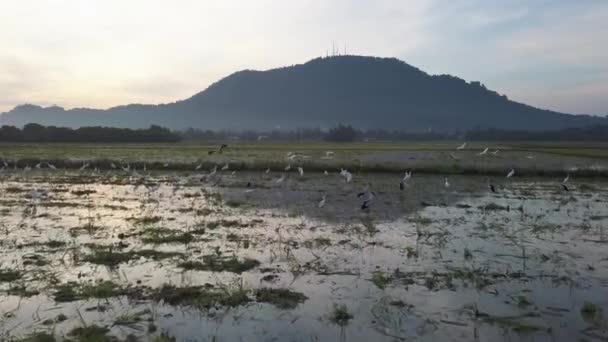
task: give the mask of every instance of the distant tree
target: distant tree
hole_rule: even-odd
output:
[[[165,128],[158,126],[152,126],[147,129],[136,129],[138,130],[104,127],[82,127],[75,130],[70,128],[50,126],[46,127],[35,123],[26,124],[22,130],[12,126],[4,126],[0,128],[0,141],[7,142],[102,142],[106,143],[119,142],[176,142],[181,140],[181,136]]]
[[[340,125],[336,127],[329,130],[325,137],[325,141],[336,142],[350,142],[355,141],[358,136],[359,136],[359,132],[349,125],[344,125],[340,124]]]

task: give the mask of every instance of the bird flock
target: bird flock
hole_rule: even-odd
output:
[[[290,162],[284,167],[283,173],[273,181],[277,184],[282,184],[287,178],[287,174],[292,168],[291,162],[309,158],[308,156],[292,152],[288,152],[285,159]],[[371,184],[368,183],[363,191],[357,193],[357,197],[363,201],[360,207],[362,211],[369,209],[377,193],[371,190]],[[122,165],[117,165],[114,163],[110,163],[110,168],[121,170],[136,176],[140,176],[136,169],[131,167],[129,163]],[[412,171],[406,170],[403,175],[399,180],[399,189],[402,191],[408,187],[412,176]],[[340,168],[339,176],[347,183],[353,182],[353,174],[345,168]],[[219,174],[218,165],[214,165],[214,167],[206,174],[201,177],[201,182],[206,181]],[[40,169],[47,168],[51,170],[58,170],[55,166],[49,162],[39,161],[33,168]],[[46,194],[34,188],[31,195],[32,202],[37,202]],[[568,183],[570,179],[570,175],[568,173],[559,186],[565,191],[569,191]],[[220,173],[230,171],[233,176],[236,174],[236,170],[230,170],[230,163],[226,163],[219,169]],[[217,150],[212,150],[207,154],[222,153],[229,146],[225,144],[221,144]],[[486,181],[491,192],[496,193],[498,188],[486,177]],[[9,164],[4,158],[0,162],[0,172],[9,168]],[[318,203],[318,208],[323,208],[327,202],[327,196],[323,195],[321,199]],[[84,171],[92,166],[86,161],[79,167],[79,171]],[[506,175],[506,179],[512,179],[515,175],[516,171],[513,167]],[[451,185],[448,177],[444,177],[443,184],[444,189],[449,189]],[[323,159],[332,158],[334,155],[334,151],[325,151]],[[299,177],[304,177],[304,170],[303,166],[296,166]],[[253,183],[248,180],[246,192],[252,192]],[[487,147],[477,154],[479,156],[484,156],[490,151]],[[467,143],[465,142],[456,148],[458,151],[466,149]],[[27,164],[23,169],[24,174],[33,169]],[[193,170],[199,171],[203,168],[203,164],[199,163]],[[263,173],[268,174],[272,171],[268,167]],[[143,164],[142,171],[147,172],[146,164]],[[328,177],[329,172],[324,169],[323,174]],[[489,153],[496,155],[499,151],[499,149]],[[15,161],[15,170],[17,170],[17,164]],[[96,167],[93,172],[99,172]],[[451,155],[452,159],[457,157]],[[165,168],[169,165],[165,163]]]

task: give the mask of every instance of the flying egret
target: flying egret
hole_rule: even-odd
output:
[[[405,185],[407,181],[411,178],[411,172],[405,171],[404,177],[401,180],[399,186],[401,191],[405,189]]]
[[[467,143],[465,141],[464,143],[456,148],[456,150],[462,150],[466,147]]]
[[[303,176],[304,175],[304,171],[302,167],[298,167],[298,171],[300,176]]]
[[[319,209],[320,208],[324,207],[324,206],[326,202],[326,195],[323,195],[322,198],[318,204]]]
[[[487,153],[489,149],[487,148],[486,147],[483,151],[478,154],[479,156],[487,154]]]
[[[513,169],[511,169],[507,175],[506,177],[509,178],[513,177],[515,173],[515,170]]]

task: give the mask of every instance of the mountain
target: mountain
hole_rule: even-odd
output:
[[[176,129],[191,127],[207,129],[246,129],[269,130],[279,126],[283,128],[328,127],[341,123],[350,124],[358,128],[383,128],[416,131],[430,129],[442,131],[464,130],[477,127],[484,128],[548,130],[597,124],[608,124],[608,118],[585,115],[573,115],[544,110],[512,101],[506,97],[488,89],[480,82],[468,82],[450,75],[430,75],[397,59],[356,56],[336,56],[314,59],[304,64],[263,71],[246,70],[237,72],[213,84],[203,91],[187,99],[168,104],[154,105],[133,104],[101,110],[82,108],[67,110],[56,106],[44,108],[32,105],[21,105],[0,116],[0,124],[21,126],[30,122],[48,125],[75,127],[97,125],[136,128],[147,127],[154,124]]]

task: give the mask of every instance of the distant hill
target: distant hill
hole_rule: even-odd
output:
[[[397,59],[356,56],[336,56],[314,59],[304,64],[263,71],[248,70],[237,72],[213,84],[205,90],[185,100],[159,105],[134,104],[102,110],[79,108],[68,110],[56,106],[44,108],[32,105],[21,105],[0,116],[0,125],[22,125],[32,122],[47,125],[74,127],[98,125],[133,128],[145,128],[153,124],[176,129],[191,127],[206,129],[246,129],[269,130],[279,126],[283,128],[331,127],[339,123],[351,124],[357,128],[371,128],[402,129],[416,131],[431,129],[442,131],[466,130],[473,128],[548,130],[608,123],[608,118],[585,115],[573,115],[544,110],[511,101],[506,97],[488,89],[480,82],[470,82],[448,75],[430,75]]]

